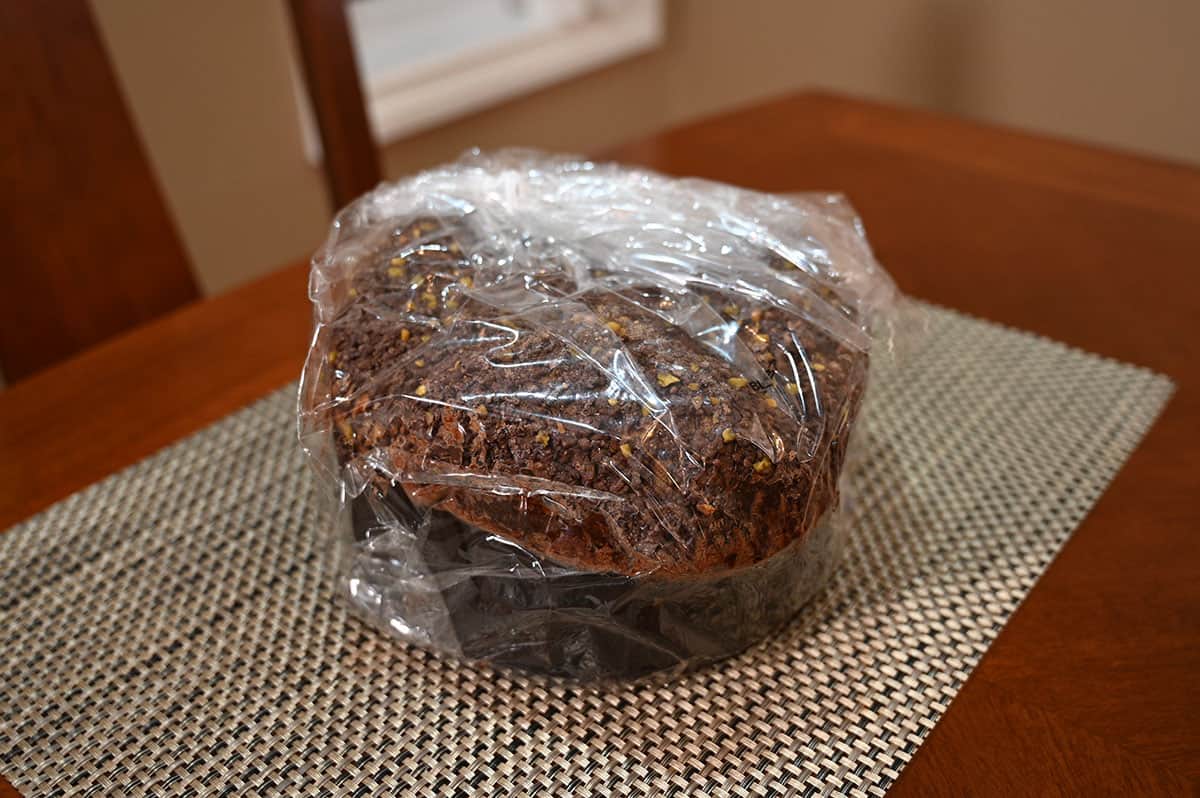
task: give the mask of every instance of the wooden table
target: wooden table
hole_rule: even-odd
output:
[[[1200,433],[1200,170],[929,115],[810,92],[736,111],[631,144],[609,155],[677,174],[693,174],[767,190],[834,189],[845,190],[861,212],[879,256],[908,293],[1160,371],[1176,379],[1179,391],[1139,449],[1007,626],[893,789],[896,796],[988,794],[1185,795],[1200,789],[1200,485],[1196,479]],[[303,264],[294,265],[229,294],[196,304],[0,394],[0,530],[297,377],[310,325]]]

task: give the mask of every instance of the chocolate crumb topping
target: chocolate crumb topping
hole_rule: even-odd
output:
[[[705,574],[753,565],[797,542],[835,504],[842,453],[866,380],[867,355],[811,319],[804,309],[815,300],[844,308],[832,286],[766,299],[697,275],[668,284],[548,257],[525,272],[497,265],[469,215],[443,218],[427,216],[400,222],[358,261],[324,334],[331,428],[339,461],[356,467],[383,490],[398,483],[416,508],[437,508],[468,524],[511,540],[537,557],[585,571],[666,577]],[[743,264],[748,273],[797,269],[779,255],[763,249],[760,259]]]

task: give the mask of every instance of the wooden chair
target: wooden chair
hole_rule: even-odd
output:
[[[322,141],[325,174],[332,205],[336,210],[376,185],[381,179],[379,156],[371,133],[343,0],[291,0],[290,5],[294,30],[302,62],[310,100]]]
[[[0,374],[11,383],[113,336],[197,298],[197,285],[130,118],[86,0],[6,0],[0,3],[0,27],[6,40],[0,54],[0,86],[6,99],[0,108],[0,177],[5,187],[0,205]],[[292,19],[311,101],[322,140],[326,180],[333,208],[339,208],[380,181],[379,158],[369,128],[343,0],[291,0]]]
[[[0,4],[0,26],[4,40],[0,58],[0,168],[0,346],[0,370],[11,383],[108,338],[198,297],[196,283],[128,114],[86,0],[6,0]]]

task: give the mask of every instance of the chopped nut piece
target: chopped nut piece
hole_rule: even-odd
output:
[[[426,364],[424,359],[418,359],[414,361],[414,365],[419,368],[423,368]]]
[[[465,275],[460,278],[459,282],[465,287],[469,289],[474,287],[473,278],[469,275]]]
[[[566,430],[565,426],[560,422],[556,422],[556,430],[561,434],[565,434]]]
[[[641,408],[641,415],[645,417],[649,416],[651,411],[649,407],[644,404]]]
[[[431,338],[430,334],[422,334],[420,337],[420,341],[423,343],[427,343],[430,339]]]
[[[620,444],[620,450],[624,456],[628,457],[632,457],[632,449],[631,445],[627,443]]]
[[[739,310],[737,306],[732,304],[728,304],[722,309],[724,314],[728,316],[734,316],[738,315]]]
[[[392,266],[397,267],[403,266],[406,262],[405,258],[401,256],[391,258],[390,262]]]
[[[786,386],[786,390],[788,394],[794,396],[799,394],[799,388],[798,384],[793,382],[789,382]]]
[[[727,443],[737,440],[737,434],[730,428],[725,428],[721,434],[723,440]]]
[[[353,298],[358,296],[358,292],[357,289],[352,287],[348,291],[348,295]]]
[[[411,338],[411,332],[406,328],[402,328],[400,332],[400,338],[402,342],[406,342]]]
[[[717,508],[714,506],[705,502],[697,505],[697,509],[706,516],[710,516],[715,513]]]
[[[703,407],[703,401],[702,397],[697,396],[691,398],[691,403],[694,408],[698,410]]]
[[[819,372],[823,372],[826,368],[824,364],[817,362],[811,362],[811,368],[815,371]]]
[[[453,254],[461,254],[462,251],[460,246],[457,241],[452,241],[449,246],[449,251]]]
[[[692,363],[690,366],[690,370],[694,373],[698,373],[700,370],[700,365],[696,363]]]
[[[735,389],[740,389],[747,386],[749,384],[749,380],[744,377],[732,377],[727,380],[728,384]]]
[[[616,406],[619,404],[619,400],[615,398],[610,397],[607,401],[610,406]]]
[[[764,473],[770,470],[773,464],[769,458],[764,457],[764,458],[754,463],[753,466],[754,471],[758,473]]]
[[[659,373],[657,376],[657,381],[661,387],[667,387],[673,384],[680,382],[680,378],[671,374]]]
[[[433,310],[437,308],[438,302],[437,296],[433,293],[428,291],[421,294],[421,300],[429,310]]]
[[[328,363],[332,364],[336,362],[338,354],[336,351],[329,351],[327,358]]]
[[[544,431],[540,431],[535,435],[535,439],[540,445],[544,446],[548,446],[550,439],[549,434]]]
[[[396,278],[403,278],[405,275],[405,270],[396,266],[388,267],[387,273],[389,277]]]
[[[757,343],[769,343],[769,336],[763,333],[756,332],[751,335]]]
[[[457,298],[451,297],[445,304],[446,309],[450,310],[454,310],[458,308],[459,302]]]
[[[615,334],[619,335],[623,335],[624,329],[618,322],[614,321],[608,321],[605,326],[609,329]]]
[[[482,404],[476,406],[475,411],[478,415],[482,416],[486,416],[488,414],[488,410],[486,406]]]
[[[688,389],[692,391],[696,391],[700,389],[700,383],[692,382],[687,385]]]
[[[777,408],[778,404],[777,400],[772,397],[765,397],[765,403],[767,407],[773,409]]]
[[[419,397],[424,397],[427,393],[427,386],[423,384],[419,384],[415,390],[415,395]]]
[[[427,425],[432,425],[434,421],[434,413],[426,411],[424,415],[425,421]]]

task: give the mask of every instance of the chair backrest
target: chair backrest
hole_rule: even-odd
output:
[[[0,205],[0,369],[10,383],[199,296],[188,262],[142,149],[88,7],[87,0],[5,0],[0,3],[0,27],[4,40],[0,55]]]
[[[331,201],[335,209],[340,208],[359,195],[374,187],[381,179],[379,156],[370,129],[345,8],[345,0],[290,0],[291,14],[309,96],[322,142],[325,175]]]

